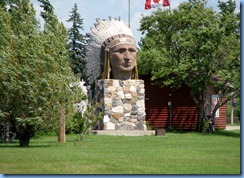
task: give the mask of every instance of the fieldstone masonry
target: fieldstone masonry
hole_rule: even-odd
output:
[[[104,114],[102,125],[103,130],[147,130],[146,126],[145,117],[146,116],[145,109],[145,97],[144,80],[124,80],[106,79],[103,80],[98,80],[96,83],[96,100],[99,104],[100,108]]]

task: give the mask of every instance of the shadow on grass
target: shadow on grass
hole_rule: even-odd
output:
[[[165,129],[166,133],[171,133],[184,134],[192,132],[194,132],[194,131],[180,130],[169,129]]]
[[[235,130],[231,131],[223,130],[215,129],[217,130],[213,133],[205,133],[203,134],[215,135],[219,135],[231,137],[240,137],[240,130]],[[202,134],[202,132],[187,131],[181,130],[174,130],[166,129],[166,133],[175,133],[180,134],[193,133],[197,133]]]
[[[216,132],[212,133],[215,135],[219,135],[231,137],[240,137],[240,131],[239,130],[235,131],[220,130],[216,130]]]
[[[0,149],[9,148],[41,148],[50,147],[50,145],[30,145],[26,147],[22,147],[17,144],[4,143],[0,143]]]

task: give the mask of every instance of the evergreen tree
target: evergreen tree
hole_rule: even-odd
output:
[[[81,29],[83,32],[83,20],[78,12],[78,8],[77,4],[75,4],[72,10],[71,12],[70,10],[70,18],[66,21],[72,23],[72,27],[68,30],[69,36],[69,41],[67,46],[68,46],[70,60],[71,62],[71,67],[75,75],[80,78],[80,79],[85,77],[84,75],[85,67],[85,63],[84,59],[86,54],[85,46],[87,42],[86,41],[85,36],[84,36],[80,33]]]

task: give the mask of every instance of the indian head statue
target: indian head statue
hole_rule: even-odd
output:
[[[131,31],[125,24],[124,22],[119,19],[114,18],[110,18],[107,20],[96,19],[97,23],[91,29],[90,33],[87,34],[90,40],[89,40],[87,48],[86,65],[87,70],[85,75],[88,76],[88,84],[91,84],[98,79],[116,79],[121,80],[134,79],[138,79],[137,62],[137,50],[135,41]]]
[[[99,121],[98,128],[102,130],[146,130],[145,114],[145,96],[144,81],[138,79],[137,62],[137,50],[135,41],[131,31],[120,19],[110,18],[107,20],[103,20],[97,19],[97,23],[93,27],[88,35],[90,39],[87,46],[86,69],[87,83],[94,86],[94,99],[96,103],[99,103],[98,110],[103,114],[103,118]]]

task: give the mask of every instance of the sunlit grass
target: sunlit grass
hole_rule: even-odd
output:
[[[108,136],[88,135],[85,139],[74,144],[72,135],[67,135],[66,142],[62,144],[57,142],[57,137],[43,137],[32,139],[29,147],[25,148],[18,147],[18,143],[8,144],[0,144],[0,155],[1,159],[0,164],[0,172],[3,174],[240,174],[240,132],[234,132],[226,131],[226,133],[218,134],[177,133],[166,133],[166,136],[161,137],[153,136],[126,137],[124,136]]]

